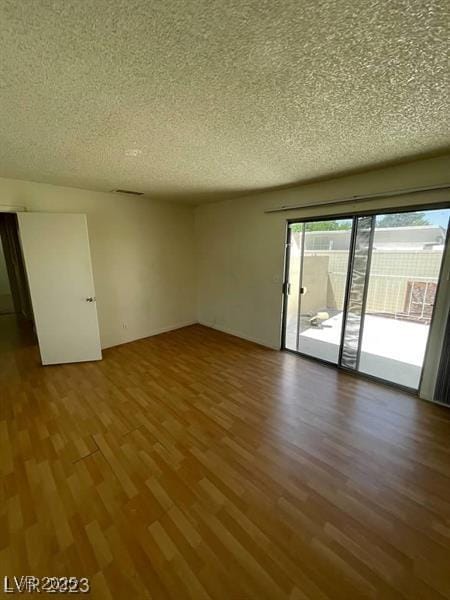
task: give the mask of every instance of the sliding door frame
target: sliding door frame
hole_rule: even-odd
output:
[[[287,313],[289,290],[289,272],[291,252],[291,241],[292,233],[289,221],[286,224],[284,260],[283,271],[282,297],[281,342],[280,350],[291,351],[285,346],[286,338],[286,329]]]
[[[374,209],[362,211],[355,211],[351,213],[341,212],[320,216],[286,219],[286,226],[284,276],[282,291],[283,296],[282,307],[281,350],[325,365],[370,381],[374,381],[410,393],[418,397],[422,381],[424,365],[426,360],[435,313],[435,304],[433,309],[420,377],[418,389],[412,388],[346,367],[341,364],[345,326],[348,308],[349,289],[354,258],[354,249],[356,238],[356,225],[358,217],[415,212],[444,209],[450,209],[449,202],[438,202],[440,203],[416,204],[406,206]],[[343,318],[338,363],[333,362],[306,354],[298,350],[293,350],[286,347],[287,309],[288,303],[288,284],[290,257],[291,236],[292,232],[290,225],[295,224],[305,224],[315,222],[333,221],[339,219],[352,220],[352,226],[343,311]],[[436,290],[436,298],[440,294],[444,257],[450,247],[450,218],[445,241]],[[362,318],[358,346],[357,365],[359,365],[368,288],[368,281],[366,280],[364,293]],[[375,218],[372,223],[367,272],[369,278],[373,245],[373,240],[375,229]]]
[[[368,280],[370,273],[376,220],[374,215],[364,215],[364,217],[370,216],[370,230],[368,243],[367,258],[365,270],[363,294],[361,304],[361,314],[359,326],[358,339],[356,354],[355,367],[353,368],[342,365],[342,361],[344,349],[344,344],[347,322],[350,291],[354,266],[356,240],[358,233],[358,224],[360,215],[353,215],[352,220],[352,234],[349,252],[350,251],[344,300],[342,329],[339,352],[338,366],[343,369],[350,372],[358,372],[359,368],[360,359],[365,319],[365,311],[367,302],[368,290]]]
[[[338,358],[337,367],[341,369],[342,357],[343,353],[345,332],[347,323],[347,319],[349,300],[349,294],[351,282],[351,275],[353,270],[354,260],[354,252],[356,240],[357,225],[357,217],[353,216],[351,218],[352,224],[349,251],[349,256],[347,266],[347,273],[344,294],[342,326]]]

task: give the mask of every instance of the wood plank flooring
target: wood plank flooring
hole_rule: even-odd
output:
[[[287,353],[276,352],[198,325],[106,350],[103,362],[40,368],[36,346],[25,344],[15,348],[0,344],[0,575],[73,576],[90,578],[92,598],[253,599],[431,599],[450,598],[450,411],[371,382],[363,381]]]

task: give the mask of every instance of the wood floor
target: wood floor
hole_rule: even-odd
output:
[[[0,344],[0,476],[0,575],[73,576],[90,578],[91,598],[256,599],[437,599],[450,597],[450,411],[371,382],[363,381],[286,353],[275,352],[200,326],[194,326],[104,351],[103,362],[40,368],[36,348],[24,342],[19,348]]]

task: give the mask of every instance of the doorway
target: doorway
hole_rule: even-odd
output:
[[[450,209],[441,209],[360,215],[290,222],[288,228],[285,284],[284,289],[283,348],[297,353],[333,364],[343,369],[360,373],[417,391],[419,386],[447,237]]]
[[[0,213],[0,349],[4,352],[22,347],[37,344],[34,332],[33,317],[29,290],[19,237],[17,216],[13,213]]]

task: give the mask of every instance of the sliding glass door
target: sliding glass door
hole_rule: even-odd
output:
[[[338,219],[292,224],[290,230],[289,282],[287,288],[285,343],[286,348],[336,364],[339,358],[346,285],[348,273],[352,228],[352,219]]]
[[[289,227],[287,277],[285,287],[284,348],[335,364],[347,370],[356,371],[414,389],[418,389],[433,311],[447,232],[450,209],[444,209],[342,218],[291,223]]]
[[[367,284],[367,291],[359,366],[361,372],[418,390],[435,301],[446,237],[450,210],[439,211],[424,211],[419,214],[415,213],[383,214],[377,215],[374,225],[371,261]]]

